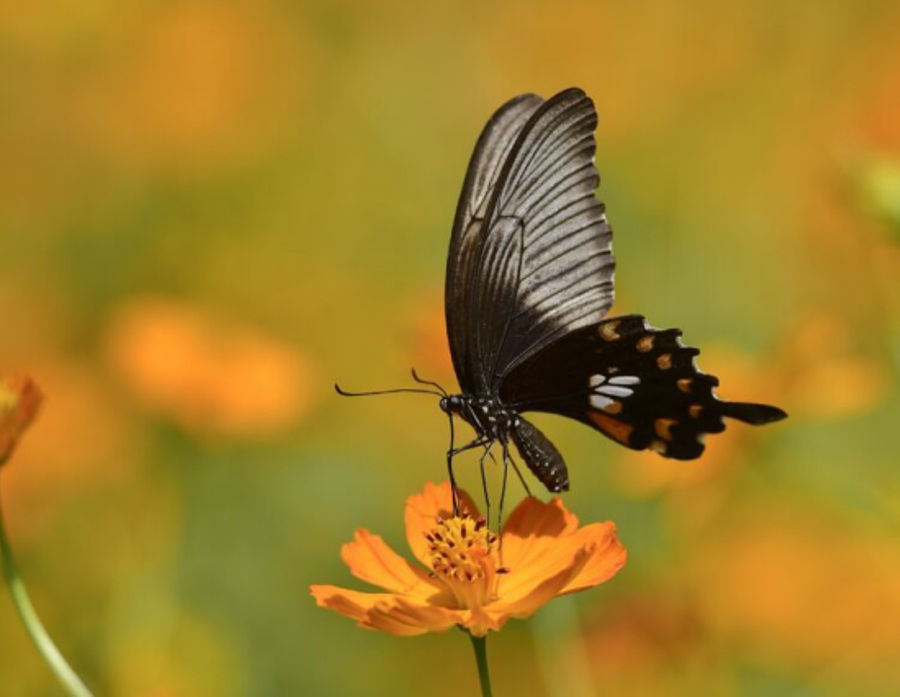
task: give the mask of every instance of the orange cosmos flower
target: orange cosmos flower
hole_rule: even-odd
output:
[[[404,636],[443,631],[458,625],[477,638],[501,629],[509,618],[526,619],[554,597],[590,588],[612,578],[626,562],[626,551],[616,537],[614,523],[606,522],[579,527],[578,520],[557,497],[547,504],[533,497],[526,498],[509,517],[499,536],[488,529],[471,499],[463,491],[459,517],[452,514],[451,491],[448,482],[438,486],[427,483],[424,492],[407,499],[405,517],[407,537],[412,552],[424,568],[410,563],[390,549],[380,537],[360,528],[353,541],[342,546],[342,558],[356,577],[385,589],[384,593],[361,592],[328,585],[314,585],[309,589],[320,607],[327,607],[358,621],[359,626]]]
[[[41,391],[31,378],[19,376],[11,377],[2,376],[0,380],[0,466],[6,461],[14,449],[20,436],[28,427],[36,416],[43,398]]]

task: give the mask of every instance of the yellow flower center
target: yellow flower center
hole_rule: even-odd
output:
[[[437,526],[424,536],[428,539],[432,568],[436,577],[445,582],[454,595],[461,608],[480,608],[494,598],[497,573],[503,573],[498,567],[497,536],[488,529],[484,520],[476,520],[469,516],[437,519]]]

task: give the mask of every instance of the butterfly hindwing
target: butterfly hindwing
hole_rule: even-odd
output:
[[[725,428],[724,416],[755,424],[767,423],[785,417],[784,412],[772,406],[722,401],[714,393],[718,379],[702,372],[693,364],[698,349],[682,345],[678,329],[659,330],[649,326],[642,316],[630,315],[610,319],[571,333],[517,368],[506,380],[501,391],[501,400],[518,411],[541,411],[559,414],[579,420],[599,430],[618,443],[633,449],[652,449],[667,457],[692,460],[703,454],[705,434],[722,432]]]

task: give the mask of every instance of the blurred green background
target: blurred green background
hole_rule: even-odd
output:
[[[631,556],[625,569],[604,587],[548,605],[532,622],[512,622],[489,642],[496,692],[501,695],[900,695],[900,485],[897,376],[900,369],[900,5],[893,0],[726,3],[512,1],[438,3],[382,2],[3,0],[0,8],[0,369],[33,373],[48,395],[44,411],[1,478],[8,526],[35,603],[64,652],[98,694],[156,697],[258,695],[473,694],[477,681],[468,643],[458,632],[403,640],[357,629],[349,620],[314,606],[310,582],[362,587],[340,563],[339,549],[358,526],[375,530],[403,552],[402,507],[406,496],[444,477],[445,418],[425,396],[342,401],[330,385],[369,389],[407,385],[409,367],[455,388],[445,349],[442,291],[449,231],[467,160],[480,129],[496,107],[516,93],[582,86],[598,104],[600,189],[616,233],[618,312],[643,312],[656,327],[678,326],[703,353],[699,365],[722,378],[725,398],[770,401],[791,413],[789,421],[762,430],[738,426],[711,440],[704,459],[686,464],[626,451],[576,423],[537,418],[567,457],[574,486],[564,500],[585,521],[614,519]],[[0,607],[0,691],[4,695],[57,695],[4,594]],[[475,457],[459,461],[461,479],[477,491]]]

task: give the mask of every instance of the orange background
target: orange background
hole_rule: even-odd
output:
[[[405,640],[365,632],[313,604],[309,583],[339,583],[361,588],[340,564],[339,547],[361,525],[403,548],[402,505],[407,495],[444,476],[445,418],[426,396],[341,400],[330,385],[367,389],[407,385],[409,367],[455,388],[443,332],[443,276],[450,225],[468,157],[485,119],[511,95],[581,86],[594,98],[600,115],[597,156],[618,259],[616,311],[644,313],[656,327],[681,326],[687,342],[703,349],[699,365],[722,378],[724,398],[771,401],[791,413],[789,421],[759,430],[738,425],[711,439],[704,459],[685,464],[626,451],[582,426],[554,418],[536,419],[567,457],[574,488],[565,501],[585,521],[614,519],[631,555],[626,569],[601,588],[550,604],[531,622],[512,622],[489,645],[498,695],[896,695],[900,690],[900,478],[896,439],[900,358],[900,6],[895,2],[698,3],[557,1],[428,3],[48,0],[40,3],[0,0],[0,369],[33,373],[49,396],[43,413],[0,478],[10,533],[35,604],[61,648],[98,694],[139,696],[333,694],[470,694],[477,688],[474,663],[459,633]],[[7,599],[0,601],[0,686],[4,695],[56,694]],[[477,492],[477,459],[459,460],[461,480]]]

